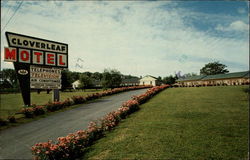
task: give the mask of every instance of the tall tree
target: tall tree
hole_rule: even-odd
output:
[[[122,81],[122,77],[120,72],[118,70],[114,69],[105,69],[103,73],[102,82],[103,89],[104,88],[112,88],[119,87]]]
[[[203,75],[207,75],[222,74],[230,72],[226,69],[227,66],[223,64],[222,64],[218,61],[214,62],[211,62],[207,64],[205,64],[205,66],[201,69],[200,70],[200,74]]]
[[[87,75],[85,74],[81,74],[79,79],[80,81],[80,88],[83,88],[84,90],[93,86],[93,79]]]

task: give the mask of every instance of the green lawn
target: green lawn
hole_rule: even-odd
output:
[[[2,118],[6,118],[7,116],[17,112],[22,108],[23,104],[23,102],[22,97],[20,93],[16,93],[18,94],[0,94],[0,117]],[[47,103],[47,102],[52,100],[52,92],[50,92],[50,94],[45,93],[47,92],[42,92],[39,94],[35,93],[37,92],[32,92],[34,93],[31,93],[31,103],[34,104],[42,105]],[[85,92],[81,91],[73,92],[60,92],[60,101],[62,101],[73,96],[74,95],[85,95],[98,92],[99,90],[91,89],[93,90],[86,90]]]
[[[87,149],[86,153],[81,159],[175,159],[191,159],[189,160],[197,159],[201,160],[206,159],[233,159],[231,160],[247,159],[248,147],[248,119],[249,109],[248,94],[242,90],[248,86],[226,86],[224,87],[211,87],[189,88],[173,88],[167,89],[156,96],[147,103],[141,106],[141,110],[133,114],[127,119],[121,122],[119,126],[109,133],[103,138],[99,140],[93,145]]]

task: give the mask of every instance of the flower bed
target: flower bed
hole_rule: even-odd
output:
[[[38,143],[34,145],[31,149],[35,159],[44,160],[65,159],[74,159],[83,155],[84,149],[92,144],[96,140],[102,137],[106,132],[111,130],[118,125],[121,120],[126,118],[130,114],[140,109],[139,105],[145,102],[156,94],[170,86],[168,85],[162,85],[164,86],[159,86],[148,89],[145,93],[138,96],[134,96],[131,100],[124,102],[121,107],[117,110],[109,113],[103,117],[100,121],[94,122],[90,122],[88,126],[87,130],[81,130],[74,133],[71,133],[65,137],[59,137],[56,143],[52,143],[52,141],[42,143]]]

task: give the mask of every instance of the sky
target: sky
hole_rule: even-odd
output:
[[[140,76],[151,75],[156,77],[160,76],[164,77],[180,72],[182,75],[186,73],[194,73],[199,74],[200,69],[206,64],[210,62],[218,61],[226,65],[228,70],[232,72],[244,71],[249,70],[249,5],[247,1],[39,1],[1,1],[1,64],[2,68],[13,68],[12,62],[3,62],[3,48],[8,46],[4,33],[7,31],[65,43],[69,44],[69,70],[81,72],[103,72],[105,68],[119,70],[122,74]]]

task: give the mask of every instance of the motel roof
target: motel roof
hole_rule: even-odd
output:
[[[209,75],[203,78],[202,80],[206,80],[217,79],[225,79],[236,78],[240,78],[245,77],[248,73],[249,75],[249,71],[245,71],[243,72],[239,72],[229,73],[223,74]]]
[[[249,71],[242,71],[244,72],[240,72],[228,73],[224,74],[208,75],[201,75],[189,77],[183,78],[178,79],[177,81],[181,82],[182,81],[190,81],[205,80],[221,79],[239,78],[244,78],[242,77],[246,78],[249,77]]]
[[[139,78],[130,78],[128,79],[122,79],[122,83],[139,83]]]
[[[200,75],[196,76],[188,77],[178,79],[177,81],[195,81],[200,80],[206,76],[204,75]]]
[[[153,76],[149,75],[147,75],[142,78],[141,79],[145,78],[146,77],[150,77],[157,80],[157,78]]]
[[[249,72],[243,77],[245,78],[249,78],[250,76],[250,72]]]

